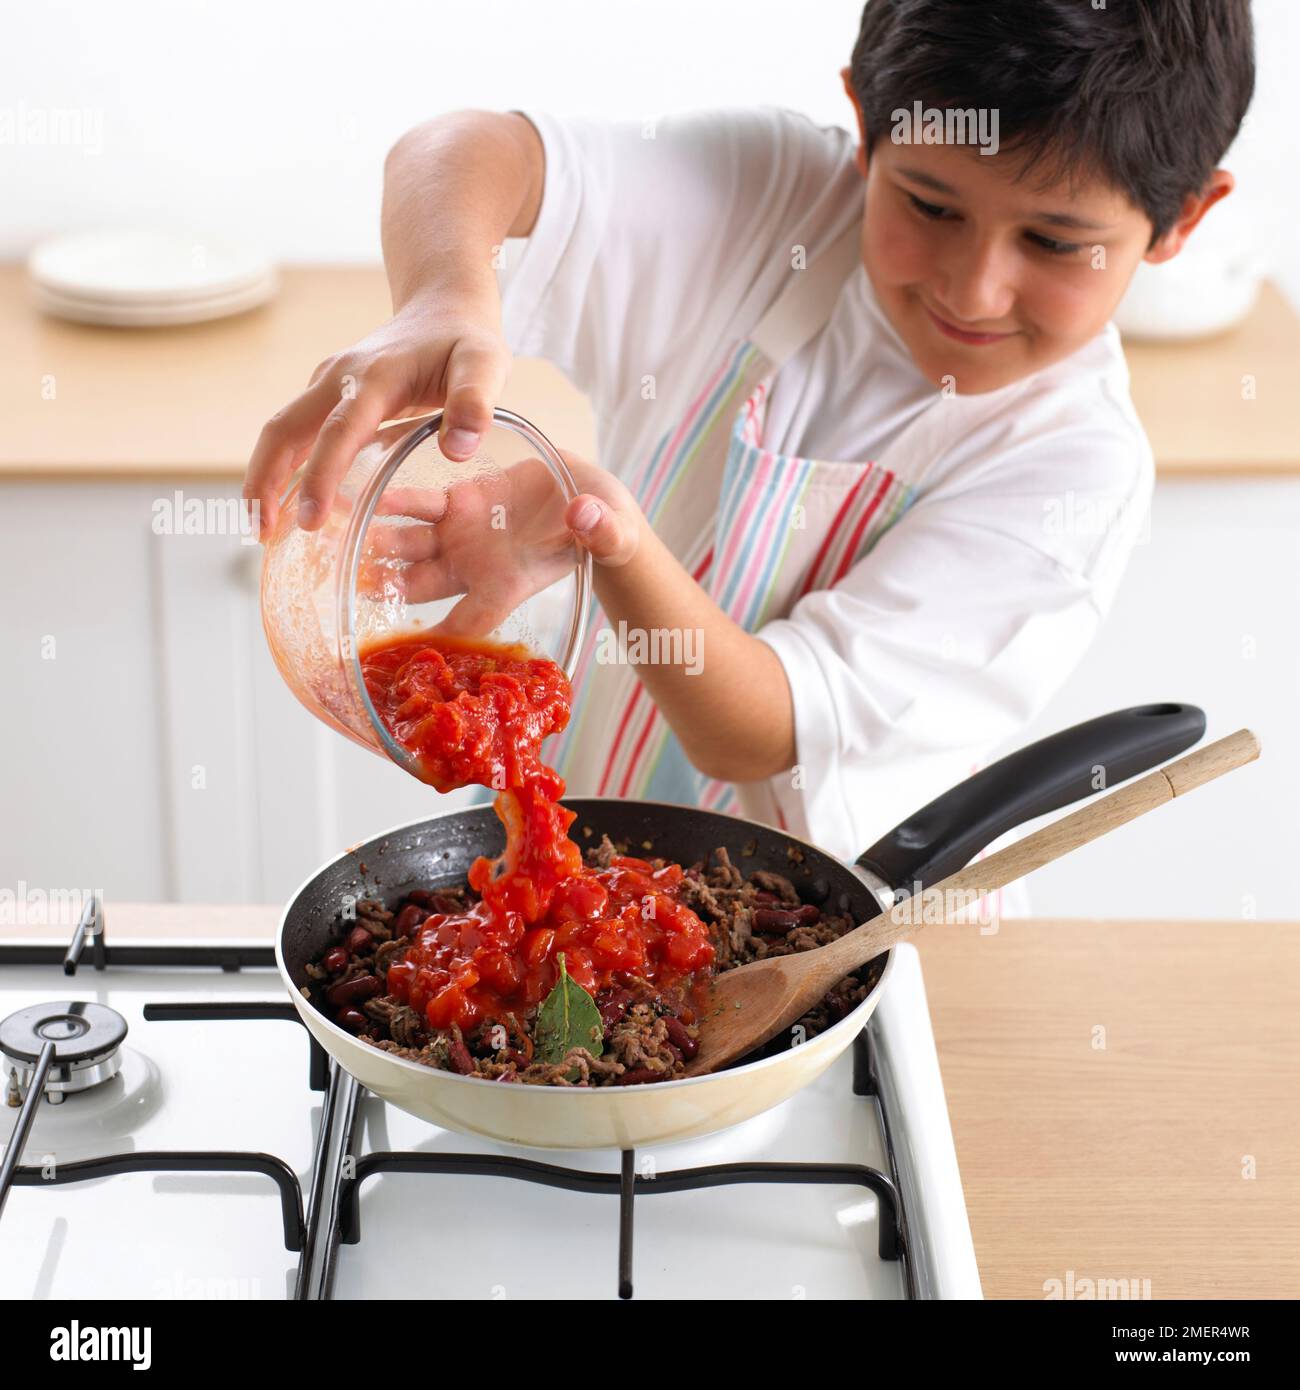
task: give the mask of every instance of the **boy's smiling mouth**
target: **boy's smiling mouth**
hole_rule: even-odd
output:
[[[922,301],[922,306],[935,327],[946,336],[959,342],[975,346],[992,345],[1013,336],[1012,332],[977,330],[965,328],[938,314],[927,304]]]

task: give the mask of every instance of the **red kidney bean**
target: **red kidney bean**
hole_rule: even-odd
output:
[[[781,903],[781,899],[771,892],[763,890],[756,890],[754,894],[754,899],[757,903],[765,905],[772,905]]]
[[[784,935],[797,927],[814,924],[820,919],[820,909],[807,904],[794,909],[783,909],[762,907],[754,909],[753,918],[753,930],[760,934]]]
[[[374,975],[363,974],[335,984],[326,991],[326,998],[330,1005],[337,1008],[358,1003],[379,993],[381,984]]]
[[[662,1080],[663,1076],[659,1073],[647,1068],[626,1071],[616,1078],[615,1084],[622,1085],[632,1085],[643,1084]]]
[[[360,1032],[367,1024],[367,1018],[362,1012],[352,1007],[344,1007],[336,1016],[336,1022],[341,1026],[355,1033]]]
[[[354,955],[368,949],[373,945],[374,939],[364,926],[358,925],[352,929],[344,943],[346,949]]]
[[[397,936],[403,936],[414,930],[424,919],[427,914],[422,908],[413,904],[408,904],[398,915],[394,924],[394,931]]]
[[[684,1058],[689,1060],[697,1054],[699,1046],[698,1041],[692,1037],[684,1025],[676,1018],[671,1017],[664,1020],[668,1037],[672,1046],[676,1048]]]
[[[341,945],[330,949],[323,957],[320,965],[331,974],[337,974],[346,968],[350,959],[350,955],[347,949]]]
[[[633,1000],[629,991],[618,989],[605,996],[597,1005],[606,1033],[625,1016]]]
[[[471,1073],[474,1069],[474,1062],[466,1046],[463,1041],[453,1041],[449,1050],[448,1058],[452,1071],[462,1075]]]
[[[753,915],[753,928],[756,933],[784,935],[799,925],[798,918],[790,910],[764,907],[755,909]]]

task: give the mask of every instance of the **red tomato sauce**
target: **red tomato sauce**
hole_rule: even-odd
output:
[[[416,635],[368,647],[361,655],[363,678],[377,713],[397,743],[415,757],[422,779],[443,792],[475,783],[500,790],[543,783],[556,799],[563,791],[563,782],[540,762],[539,749],[543,738],[566,727],[571,704],[571,688],[562,670],[552,661],[531,657],[523,647],[492,644]]]
[[[684,871],[672,863],[656,870],[645,859],[619,857],[606,869],[589,869],[568,832],[576,815],[559,804],[565,782],[540,757],[540,742],[568,724],[572,691],[561,668],[518,647],[417,635],[370,647],[360,657],[367,690],[385,727],[414,760],[422,778],[442,791],[474,783],[499,789],[494,808],[506,831],[506,850],[496,859],[478,858],[469,869],[469,884],[481,897],[465,914],[431,913],[418,928],[411,946],[387,970],[388,993],[422,1011],[432,1028],[470,1030],[487,1021],[503,1021],[541,1002],[559,978],[558,956],[562,951],[569,976],[594,995],[630,973],[667,989],[683,986],[712,965],[714,951],[704,922],[677,897]]]

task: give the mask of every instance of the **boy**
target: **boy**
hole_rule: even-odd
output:
[[[309,388],[265,427],[245,485],[269,527],[291,468],[307,459],[302,525],[319,526],[338,479],[380,420],[419,406],[447,405],[441,444],[452,459],[471,456],[507,377],[511,350],[554,360],[593,401],[601,465],[571,460],[581,493],[565,520],[593,556],[600,609],[575,679],[575,711],[556,758],[573,791],[736,808],[850,858],[1020,730],[1070,675],[1109,606],[1150,502],[1152,459],[1130,403],[1122,354],[1109,318],[1138,263],[1169,260],[1233,180],[1216,165],[1236,133],[1253,89],[1252,35],[1247,0],[1002,0],[869,0],[845,81],[858,138],[773,108],[669,118],[649,127],[466,112],[434,120],[403,137],[387,159],[382,235],[396,316],[367,339],[321,364]],[[601,630],[690,632],[702,660],[628,667],[597,659]],[[528,238],[499,293],[493,253],[508,238]]]

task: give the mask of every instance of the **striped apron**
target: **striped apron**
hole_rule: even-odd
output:
[[[793,280],[748,338],[729,347],[682,417],[628,480],[628,485],[657,534],[729,617],[749,632],[787,614],[803,594],[836,585],[904,513],[917,491],[874,463],[826,461],[776,453],[763,446],[765,408],[775,371],[819,331],[830,316],[846,278],[859,264],[860,224],[855,224]],[[635,666],[609,660],[615,645],[604,610],[594,602],[574,677],[574,704],[570,722],[552,755],[572,794],[650,799],[731,812],[787,828],[774,794],[766,781],[739,786],[715,781],[697,772],[637,677]]]

